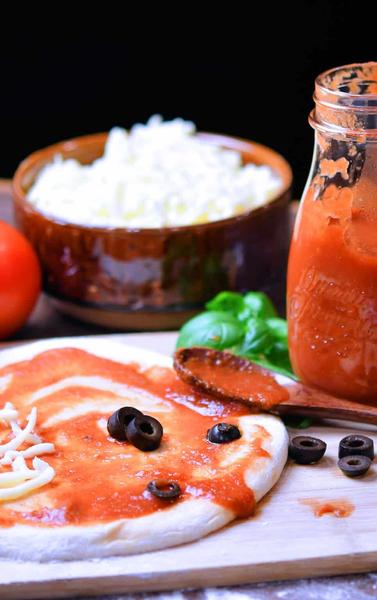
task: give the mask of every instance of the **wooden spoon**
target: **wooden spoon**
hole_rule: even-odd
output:
[[[349,400],[338,398],[321,391],[268,370],[248,360],[230,353],[201,347],[178,349],[174,356],[174,368],[181,379],[198,389],[224,400],[234,400],[247,404],[251,409],[268,411],[281,415],[291,415],[337,419],[377,425],[377,407]],[[276,381],[276,377],[280,379],[281,385]]]

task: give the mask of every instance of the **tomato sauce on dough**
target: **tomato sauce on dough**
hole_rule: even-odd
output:
[[[207,498],[234,512],[236,516],[246,517],[252,514],[255,504],[253,492],[244,481],[245,469],[261,467],[261,460],[270,456],[263,446],[270,434],[262,427],[256,425],[253,440],[247,447],[247,452],[237,452],[245,443],[242,438],[227,444],[211,444],[206,438],[207,430],[220,421],[237,424],[241,417],[250,414],[248,408],[236,402],[224,403],[204,394],[199,394],[178,378],[172,369],[155,367],[144,370],[137,364],[123,364],[95,356],[80,349],[65,348],[45,351],[30,360],[17,363],[0,369],[0,377],[11,373],[13,379],[1,396],[1,405],[8,401],[16,406],[23,422],[33,405],[38,408],[37,431],[45,442],[55,443],[56,452],[45,457],[57,473],[50,484],[20,500],[0,504],[0,527],[21,523],[42,526],[83,525],[142,516],[166,509],[174,503],[193,498]],[[164,432],[160,449],[144,453],[127,442],[117,442],[109,436],[106,426],[107,419],[113,411],[122,406],[135,405],[147,414],[151,414],[161,422]],[[160,500],[145,489],[152,479],[165,479],[175,481],[180,485],[183,494],[176,500]],[[148,411],[144,406],[152,406],[155,401],[155,409]],[[139,403],[131,400],[140,397]]]

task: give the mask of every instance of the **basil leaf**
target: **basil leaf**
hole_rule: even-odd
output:
[[[243,337],[243,328],[236,318],[226,312],[215,311],[211,312],[205,312],[196,316],[187,322],[181,329],[177,343],[177,348],[183,347],[200,346],[204,346],[220,350],[236,344]]]
[[[206,304],[207,311],[193,318],[182,327],[176,347],[205,346],[220,350],[225,348],[241,356],[248,358],[260,365],[291,378],[296,379],[292,371],[288,350],[288,341],[287,324],[285,320],[278,317],[275,309],[269,298],[263,292],[249,292],[244,295],[236,292],[225,291],[218,294]]]
[[[275,338],[276,339],[288,343],[288,329],[286,320],[278,317],[266,319],[266,323]]]
[[[289,415],[285,415],[287,416],[282,416],[282,419],[285,425],[291,428],[298,429],[304,429],[309,427],[313,424],[313,420],[311,418],[305,417],[307,418],[297,416]]]
[[[272,318],[277,316],[276,310],[273,304],[269,298],[262,292],[248,292],[243,298],[244,305],[244,309],[239,314],[239,319],[242,321],[246,320],[251,317],[255,317],[263,319]]]
[[[265,353],[268,360],[273,364],[292,372],[287,343],[279,341],[274,343],[271,347],[267,349]]]
[[[238,352],[242,354],[259,354],[264,352],[273,342],[273,337],[269,328],[263,320],[252,317],[246,322],[246,332],[243,340],[238,349]]]
[[[244,300],[242,295],[235,292],[226,291],[218,293],[211,301],[207,302],[205,306],[207,310],[212,311],[221,311],[229,313],[235,316],[239,314],[244,308]]]
[[[288,369],[283,366],[277,365],[269,361],[269,360],[258,355],[249,354],[247,357],[249,360],[269,370],[283,375],[291,379],[297,380],[298,379],[293,373],[291,369]]]

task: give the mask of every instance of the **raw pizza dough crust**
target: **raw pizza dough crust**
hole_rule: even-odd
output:
[[[133,554],[162,549],[196,540],[224,526],[236,518],[232,511],[206,498],[193,498],[157,512],[139,517],[122,519],[97,525],[46,527],[22,525],[0,528],[0,558],[46,561],[55,560],[74,560],[105,556]],[[263,447],[270,454],[269,458],[259,457],[258,463],[245,472],[245,481],[253,491],[257,503],[278,481],[287,459],[288,437],[285,427],[279,418],[265,414],[240,416],[238,422],[242,432],[242,441],[247,445],[252,438],[255,426],[262,425],[271,436],[265,440]],[[118,343],[109,342],[96,339],[63,338],[55,340],[43,341],[0,352],[0,367],[32,358],[46,350],[66,347],[83,349],[94,355],[124,363],[136,362],[145,367],[156,365],[167,367],[172,367],[172,360],[167,356]],[[143,405],[136,405],[134,395],[129,403],[143,410]],[[48,485],[38,492],[48,494]],[[118,404],[124,406],[124,396]],[[0,389],[0,408],[3,405]]]

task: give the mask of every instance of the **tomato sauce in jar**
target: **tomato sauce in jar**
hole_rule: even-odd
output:
[[[335,395],[377,404],[377,63],[366,63],[336,68],[317,77],[315,89],[316,109],[311,113],[310,120],[316,132],[316,138],[313,163],[296,222],[289,260],[287,297],[290,355],[295,372],[304,382],[320,388]]]

